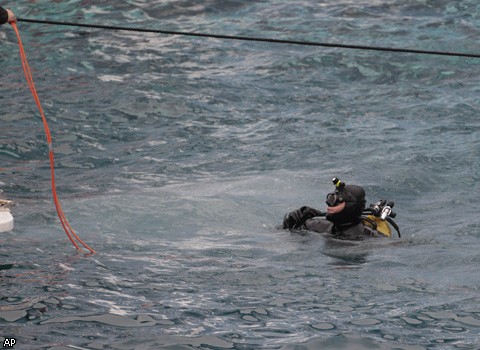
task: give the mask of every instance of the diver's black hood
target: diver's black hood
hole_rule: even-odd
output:
[[[345,185],[344,187],[336,190],[337,193],[341,194],[344,199],[346,204],[344,209],[340,213],[334,214],[327,214],[326,219],[332,222],[336,226],[341,226],[354,225],[358,224],[361,220],[361,216],[365,208],[366,201],[365,198],[365,192],[363,188],[359,186],[355,185]]]

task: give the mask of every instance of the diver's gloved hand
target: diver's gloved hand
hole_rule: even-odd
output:
[[[283,222],[283,229],[295,229],[299,228],[309,219],[313,218],[313,217],[322,215],[322,212],[307,206],[304,206],[299,209],[293,211],[285,215]]]

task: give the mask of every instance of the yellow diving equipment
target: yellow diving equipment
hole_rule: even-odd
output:
[[[369,215],[368,214],[367,219],[372,221],[376,223],[376,230],[380,233],[389,238],[391,237],[391,230],[390,225],[386,222],[388,221],[383,220],[379,217],[377,217],[373,215]],[[374,228],[372,224],[368,221],[366,221],[366,224],[373,227]]]

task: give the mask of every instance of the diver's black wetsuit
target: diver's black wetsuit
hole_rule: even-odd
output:
[[[363,220],[359,218],[356,222],[350,223],[344,223],[337,225],[325,218],[325,214],[315,209],[308,207],[303,207],[286,215],[283,224],[283,229],[293,229],[313,231],[326,234],[334,238],[346,240],[363,240],[369,237],[385,237],[384,235],[369,226],[364,224]]]
[[[324,218],[313,218],[306,221],[303,226],[306,230],[313,231],[321,233],[326,233],[330,235],[335,238],[347,240],[363,240],[368,237],[385,237],[382,234],[361,222],[356,224],[350,225],[341,226],[341,227],[336,226],[331,222]]]
[[[8,19],[8,12],[4,8],[0,6],[0,25],[7,23]]]

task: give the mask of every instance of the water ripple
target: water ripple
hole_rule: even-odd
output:
[[[480,321],[478,307],[479,180],[478,63],[468,59],[239,42],[137,33],[20,24],[20,29],[52,133],[58,191],[65,211],[76,231],[99,252],[92,258],[76,255],[59,226],[51,200],[48,152],[42,125],[23,81],[12,32],[2,26],[0,55],[2,59],[0,170],[0,186],[18,205],[13,209],[16,230],[2,235],[0,249],[0,323],[5,336],[16,337],[20,348],[167,349],[321,349],[448,349],[477,346]],[[163,1],[127,0],[101,2],[71,0],[50,2],[15,1],[15,12],[22,17],[176,30],[343,43],[471,52],[478,52],[478,2],[472,0],[424,2],[406,0],[313,2],[309,1]],[[354,243],[336,242],[314,233],[300,234],[276,229],[286,212],[306,204],[322,210],[333,176],[364,185],[371,204],[381,198],[394,200],[403,239]]]

